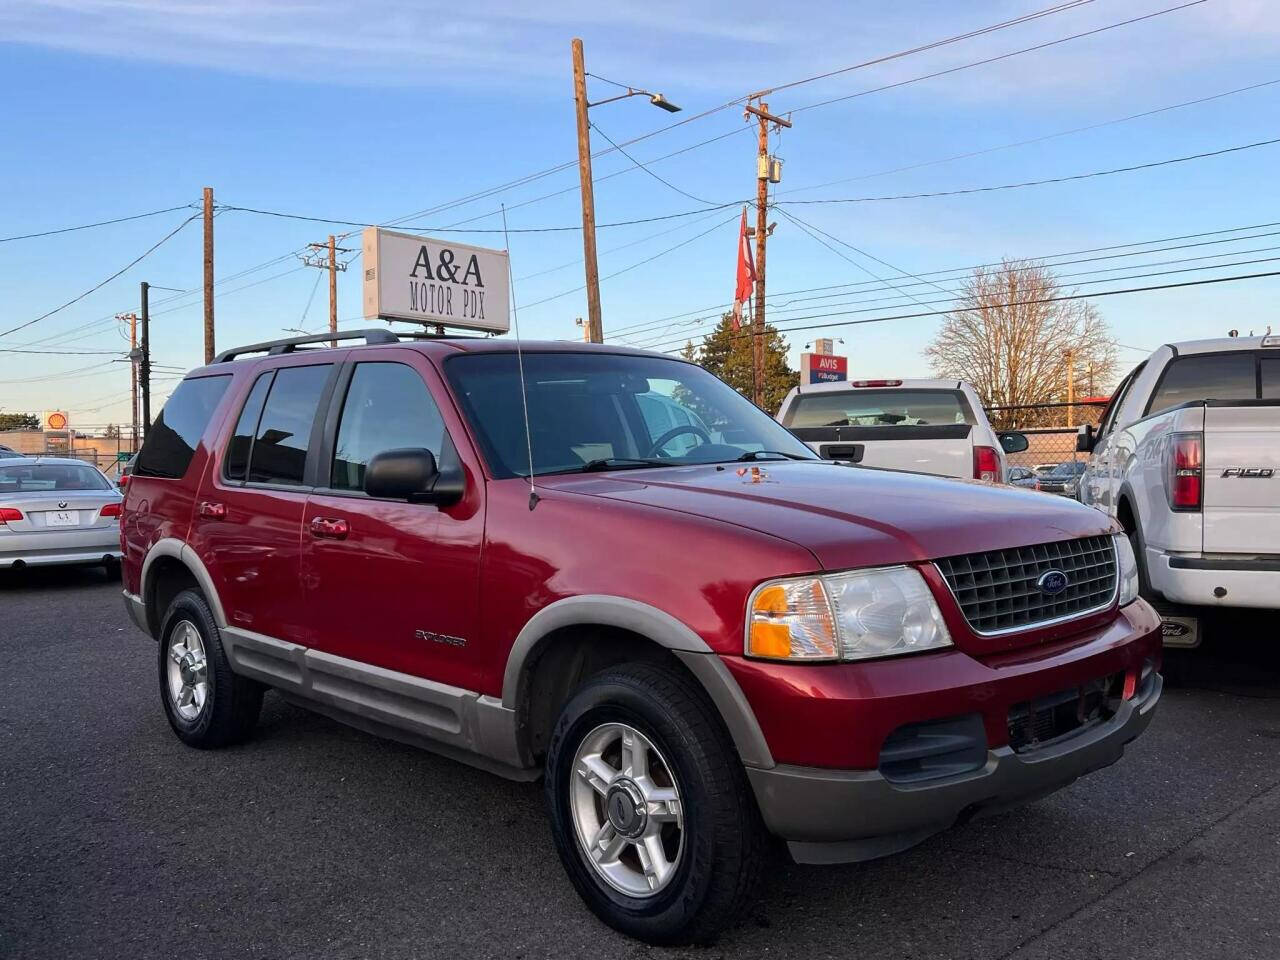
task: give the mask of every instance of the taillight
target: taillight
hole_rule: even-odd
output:
[[[991,482],[999,482],[1001,479],[998,453],[994,448],[985,446],[975,446],[973,452],[973,475],[975,479]]]
[[[1176,433],[1171,436],[1167,455],[1168,459],[1166,479],[1167,493],[1171,509],[1178,511],[1200,511],[1202,504],[1203,434],[1197,433]]]
[[[117,518],[121,516],[121,503],[116,502],[106,504],[101,508],[100,515],[101,518]]]
[[[879,380],[856,380],[851,382],[850,386],[858,388],[873,387],[896,387],[901,386],[903,381],[899,379],[883,379]]]
[[[14,508],[0,507],[0,526],[11,521],[20,521],[24,519],[23,515],[20,510]]]
[[[129,482],[130,476],[129,474],[121,474],[117,480],[117,487],[122,490],[126,488]]]

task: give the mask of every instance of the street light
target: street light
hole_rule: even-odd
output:
[[[573,65],[582,207],[584,259],[586,280],[588,313],[587,322],[587,338],[588,342],[603,343],[603,337],[599,292],[599,281],[596,250],[595,219],[588,112],[588,108],[636,96],[647,96],[651,104],[670,113],[679,112],[681,108],[668,100],[663,94],[630,87],[624,93],[592,103],[587,100],[583,45],[581,39],[575,38],[571,42]]]

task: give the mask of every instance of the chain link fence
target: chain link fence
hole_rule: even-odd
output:
[[[1076,450],[1077,428],[1084,423],[1098,425],[1106,405],[1105,401],[1090,400],[1072,403],[1053,403],[989,407],[984,409],[997,432],[1015,430],[1024,434],[1028,441],[1028,450],[1007,455],[1008,481],[1017,485],[1031,487],[1046,486],[1053,492],[1078,498],[1078,477],[1089,455]]]

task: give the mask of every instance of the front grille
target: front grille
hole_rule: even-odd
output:
[[[1023,628],[1088,612],[1108,605],[1116,589],[1116,565],[1113,540],[1108,534],[1080,539],[943,558],[935,562],[972,628],[979,633],[994,633]],[[1062,571],[1067,577],[1066,589],[1055,595],[1046,594],[1038,585],[1041,576],[1052,570]]]

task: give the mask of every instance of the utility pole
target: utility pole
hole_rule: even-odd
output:
[[[1067,385],[1067,427],[1074,427],[1074,368],[1075,350],[1067,347],[1064,351],[1064,358],[1066,363]]]
[[[754,115],[758,122],[757,221],[755,232],[756,247],[755,260],[756,279],[752,331],[753,352],[753,399],[757,406],[763,407],[766,274],[766,244],[768,233],[767,216],[769,182],[779,182],[780,174],[768,150],[769,124],[774,124],[776,128],[793,126],[790,121],[770,114],[768,104],[760,99],[758,107],[747,105],[745,109],[747,117]]]
[[[337,254],[353,252],[350,248],[337,247],[335,235],[329,235],[327,242],[311,243],[307,247],[314,253],[302,255],[303,265],[329,270],[329,329],[332,335],[337,333],[337,272],[347,270],[347,264],[337,262]],[[336,348],[337,344],[336,338],[330,345]]]
[[[149,336],[149,284],[144,281],[141,285],[141,354],[139,364],[139,375],[142,405],[143,438],[148,437],[151,426],[150,401],[150,359]]]
[[[130,313],[119,318],[129,320],[131,398],[131,451],[136,452],[138,447],[138,430],[139,424],[138,363],[139,359],[137,337],[137,323],[138,317],[136,313]]]
[[[574,38],[571,45],[572,53],[582,212],[584,258],[588,312],[587,325],[587,338],[588,342],[603,343],[596,243],[595,213],[589,132],[588,107],[583,46],[581,39]]]
[[[213,189],[206,186],[203,191],[203,241],[204,245],[203,266],[204,298],[204,361],[207,365],[212,362],[214,355],[214,246],[213,219],[214,212]]]

